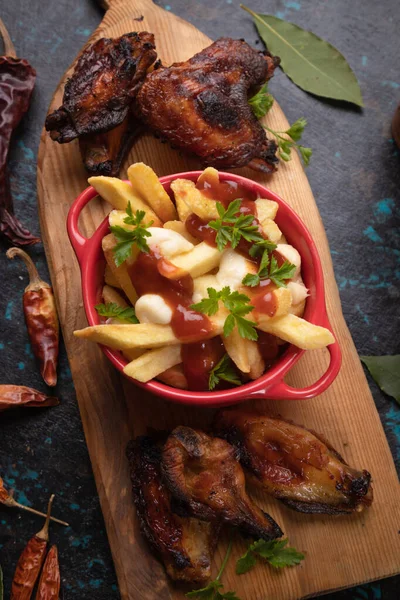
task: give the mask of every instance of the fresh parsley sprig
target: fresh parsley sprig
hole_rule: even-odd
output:
[[[217,210],[220,218],[209,222],[209,226],[213,229],[217,231],[216,240],[218,250],[222,252],[225,246],[230,242],[232,249],[236,248],[242,238],[250,242],[255,242],[263,240],[257,225],[253,225],[254,218],[253,215],[238,214],[242,200],[240,198],[231,202],[227,209],[219,202],[216,203]]]
[[[135,242],[140,251],[148,253],[150,249],[145,238],[147,237],[151,237],[151,233],[147,229],[151,226],[153,222],[144,225],[143,220],[145,216],[145,211],[137,210],[134,216],[130,201],[126,209],[127,217],[124,218],[124,223],[136,227],[132,230],[128,230],[120,226],[111,226],[110,229],[118,242],[114,249],[114,258],[116,266],[119,266],[131,256],[132,246]]]
[[[268,250],[264,250],[257,274],[252,274],[248,273],[242,280],[242,284],[246,286],[253,287],[259,285],[261,280],[269,279],[278,287],[286,287],[286,280],[291,279],[295,272],[296,266],[286,260],[279,268],[276,258],[272,254],[270,258]]]
[[[280,568],[292,566],[299,564],[304,558],[303,554],[292,547],[287,547],[288,539],[280,540],[267,541],[260,539],[249,546],[245,554],[239,558],[236,564],[236,573],[240,575],[245,573],[252,569],[260,558],[265,560],[271,565],[276,568]]]
[[[276,138],[278,143],[278,149],[280,158],[286,162],[291,160],[291,151],[292,147],[296,148],[300,154],[305,166],[308,166],[312,155],[312,149],[298,144],[297,143],[301,138],[307,122],[305,118],[301,117],[296,121],[285,131],[276,131],[264,125],[263,126],[266,130],[273,134]],[[284,134],[288,137],[283,137]]]
[[[240,600],[236,593],[231,591],[225,592],[223,590],[223,585],[220,580],[229,558],[232,548],[232,541],[231,539],[225,557],[217,576],[215,580],[211,581],[206,587],[186,593],[186,596],[190,598],[195,598],[201,600]]]
[[[208,298],[204,298],[198,303],[194,304],[189,308],[210,316],[216,314],[219,308],[219,301],[222,301],[225,307],[230,313],[225,320],[223,330],[223,336],[228,337],[236,326],[241,337],[255,341],[259,338],[255,329],[256,323],[245,318],[245,316],[255,308],[250,304],[250,298],[244,294],[240,294],[237,290],[232,292],[229,286],[225,286],[220,292],[212,288],[207,288]]]
[[[104,304],[102,303],[95,306],[95,308],[99,315],[104,317],[111,318],[115,318],[123,322],[127,323],[138,324],[139,322],[136,316],[135,311],[133,307],[126,307],[124,308],[113,302],[111,302]]]
[[[209,391],[213,390],[219,382],[221,380],[222,380],[235,385],[241,385],[241,381],[233,364],[233,363],[228,354],[225,354],[209,373]]]
[[[259,119],[263,117],[271,108],[275,99],[272,96],[268,91],[268,83],[265,83],[256,94],[249,99],[248,102],[256,118]]]

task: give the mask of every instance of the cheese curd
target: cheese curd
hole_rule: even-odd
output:
[[[145,239],[150,247],[157,247],[160,253],[167,259],[171,258],[179,254],[185,253],[193,249],[194,245],[180,234],[173,230],[157,227],[150,227],[146,230],[151,234],[151,237]]]
[[[140,323],[148,323],[161,324],[165,325],[170,323],[172,318],[172,310],[170,307],[160,295],[156,294],[145,294],[139,297],[135,305],[135,309],[136,315]]]

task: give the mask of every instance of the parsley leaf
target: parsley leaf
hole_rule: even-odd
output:
[[[252,569],[256,564],[259,558],[264,559],[275,568],[280,568],[297,565],[304,559],[304,554],[291,547],[287,547],[288,539],[267,541],[260,539],[249,546],[245,554],[239,558],[236,564],[236,574],[243,574]]]
[[[286,287],[286,280],[291,279],[294,275],[296,268],[297,267],[285,259],[283,264],[279,267],[276,259],[273,255],[269,255],[268,250],[264,250],[257,275],[248,273],[242,280],[242,284],[249,287],[255,287],[260,284],[260,280],[269,279],[278,287]]]
[[[115,303],[111,302],[109,303],[96,305],[95,308],[99,315],[110,318],[115,318],[127,323],[139,324],[139,321],[136,316],[135,311],[133,307],[126,307],[124,308]]]
[[[136,228],[131,231],[120,226],[114,226],[110,227],[111,232],[113,233],[118,243],[114,249],[114,257],[115,263],[118,267],[131,256],[133,242],[136,243],[140,251],[148,253],[150,249],[145,238],[147,237],[151,237],[151,233],[147,229],[153,222],[146,224],[142,223],[146,212],[138,210],[133,214],[131,205],[129,201],[126,211],[127,215],[124,219],[124,223],[134,226]]]
[[[256,94],[249,99],[248,102],[256,118],[259,119],[263,117],[271,108],[275,99],[268,92],[268,85],[269,84],[265,83]]]
[[[195,598],[201,600],[240,600],[236,593],[231,591],[225,592],[223,590],[223,585],[220,580],[229,558],[232,548],[232,539],[228,546],[226,554],[216,579],[210,582],[206,587],[186,593],[186,597]]]
[[[251,242],[258,242],[263,240],[257,225],[253,225],[254,219],[253,215],[239,214],[241,199],[239,198],[230,203],[227,209],[219,202],[216,203],[218,212],[220,218],[209,222],[209,226],[213,229],[217,231],[216,240],[218,249],[220,253],[229,242],[234,250],[242,238]]]
[[[296,121],[285,131],[276,131],[268,127],[263,125],[263,127],[277,138],[279,155],[282,160],[287,161],[291,161],[291,152],[292,146],[298,150],[305,165],[308,167],[312,153],[312,149],[298,144],[297,143],[301,138],[307,122],[305,118],[301,117]],[[288,138],[283,137],[281,134],[285,134]]]
[[[191,305],[190,308],[196,311],[212,316],[218,311],[219,301],[222,301],[224,305],[230,312],[224,323],[223,334],[226,338],[231,334],[235,326],[237,326],[240,336],[254,341],[258,340],[258,335],[255,329],[256,323],[243,317],[255,308],[250,303],[249,297],[236,291],[231,292],[230,287],[226,285],[222,290],[218,292],[213,288],[207,288],[208,298],[203,298],[199,303]]]
[[[209,374],[209,390],[213,390],[219,382],[221,380],[231,383],[235,385],[241,385],[241,381],[233,364],[233,363],[228,354],[225,354],[222,358],[214,367]]]

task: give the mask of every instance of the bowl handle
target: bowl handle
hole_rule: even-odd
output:
[[[67,219],[67,229],[69,237],[79,263],[82,264],[83,259],[85,252],[85,247],[90,238],[87,238],[80,233],[79,228],[79,217],[82,210],[97,194],[93,187],[89,187],[83,191],[74,202],[70,209]]]
[[[283,379],[277,383],[270,386],[262,390],[256,391],[251,394],[251,398],[256,398],[280,400],[288,399],[293,400],[299,400],[312,398],[319,395],[329,387],[336,377],[340,369],[342,357],[339,344],[335,336],[335,342],[327,347],[330,354],[330,361],[326,371],[315,383],[304,388],[295,388],[287,384]],[[318,324],[324,326],[334,334],[327,317],[326,313]]]

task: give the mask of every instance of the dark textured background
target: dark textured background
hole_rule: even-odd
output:
[[[360,82],[365,102],[363,111],[346,105],[316,99],[300,90],[279,70],[269,86],[291,122],[303,115],[310,121],[304,136],[304,144],[313,148],[314,154],[308,174],[328,235],[345,316],[360,354],[391,354],[399,352],[399,295],[400,263],[399,198],[400,194],[399,153],[391,138],[390,121],[400,96],[400,17],[397,0],[297,0],[248,0],[253,9],[287,19],[313,31],[333,44],[346,56]],[[70,522],[71,528],[52,526],[52,538],[60,547],[63,599],[118,600],[119,593],[65,353],[62,348],[57,391],[63,402],[58,408],[2,414],[0,426],[0,473],[9,487],[15,487],[17,500],[44,509],[50,492],[57,493],[54,512]],[[61,76],[102,17],[102,10],[91,0],[1,0],[1,14],[20,56],[28,58],[37,70],[38,76],[31,109],[15,136],[11,157],[12,185],[17,213],[33,232],[39,232],[36,202],[36,158],[40,133],[51,96]],[[0,382],[29,385],[45,391],[31,352],[22,316],[21,295],[28,279],[21,261],[7,261],[3,247],[0,256]],[[171,0],[170,5],[161,4],[195,25],[213,39],[223,36],[243,37],[251,44],[260,44],[250,17],[240,9],[238,0],[206,0],[202,2]],[[18,556],[29,537],[41,527],[41,520],[0,507],[0,562],[4,571],[7,591]],[[371,382],[372,391],[395,459],[400,466],[400,408]],[[392,600],[399,598],[400,577],[333,594],[328,598]],[[49,279],[43,249],[39,245],[30,250],[44,278]]]

